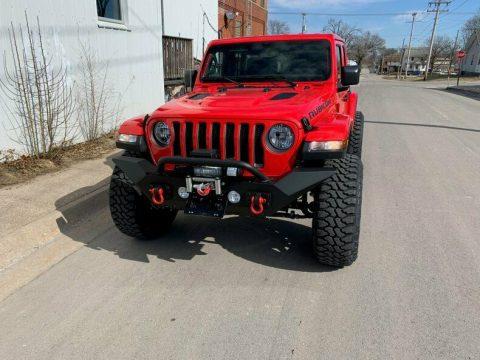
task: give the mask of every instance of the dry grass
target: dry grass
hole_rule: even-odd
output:
[[[101,157],[115,149],[115,133],[110,133],[95,140],[77,144],[61,149],[56,150],[47,158],[35,158],[28,156],[17,156],[11,151],[4,152],[0,154],[0,182],[0,187],[21,183],[40,175],[61,170],[76,162],[84,160],[93,159]]]

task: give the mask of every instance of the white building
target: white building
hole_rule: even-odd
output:
[[[428,55],[428,48],[410,48],[410,55],[406,49],[403,59],[402,68],[403,70],[407,69],[409,74],[412,73],[421,73],[425,72]]]
[[[48,56],[53,58],[55,63],[63,63],[67,68],[70,82],[78,81],[79,69],[80,44],[86,44],[103,64],[108,64],[108,79],[110,86],[121,97],[121,112],[119,120],[151,111],[164,102],[164,77],[162,47],[162,35],[166,35],[185,38],[193,40],[193,56],[200,59],[202,55],[202,45],[217,37],[217,32],[204,22],[204,16],[216,27],[218,14],[218,0],[64,0],[60,1],[40,0],[1,0],[0,13],[0,56],[7,56],[7,64],[12,65],[8,60],[10,52],[8,29],[11,23],[18,29],[19,25],[25,26],[25,12],[28,16],[31,26],[36,25],[37,16],[41,26],[44,43]],[[12,138],[11,124],[7,109],[10,105],[4,94],[0,93],[0,150],[9,148],[22,149]],[[0,79],[5,80],[6,74],[0,65]]]
[[[480,31],[475,31],[469,40],[466,47],[466,55],[463,61],[462,66],[462,71],[468,74],[480,74]]]

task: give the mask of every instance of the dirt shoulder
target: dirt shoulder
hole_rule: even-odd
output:
[[[13,154],[3,153],[7,161],[0,163],[0,188],[25,182],[34,178],[37,176],[54,172],[64,169],[80,161],[100,158],[111,152],[115,149],[115,138],[114,133],[110,133],[96,140],[73,145],[58,151],[48,158],[33,158],[26,155],[14,160],[7,158]]]

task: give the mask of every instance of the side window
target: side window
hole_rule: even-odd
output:
[[[342,59],[342,51],[341,46],[337,45],[336,48],[336,54],[337,72],[337,78],[339,81],[341,77]]]
[[[96,0],[97,10],[97,14],[100,20],[118,23],[124,23],[124,18],[122,8],[122,2],[125,0]]]
[[[207,77],[211,77],[213,78],[222,76],[223,61],[223,57],[224,53],[219,52],[212,56],[211,57],[205,74]]]

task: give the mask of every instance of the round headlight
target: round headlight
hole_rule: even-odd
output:
[[[282,124],[278,124],[271,127],[268,133],[268,139],[271,146],[276,150],[280,151],[284,151],[288,149],[293,145],[294,141],[294,136],[293,132],[289,126]]]
[[[164,122],[158,122],[154,125],[153,134],[155,139],[160,146],[168,146],[170,141],[171,136],[171,132],[169,126]]]

